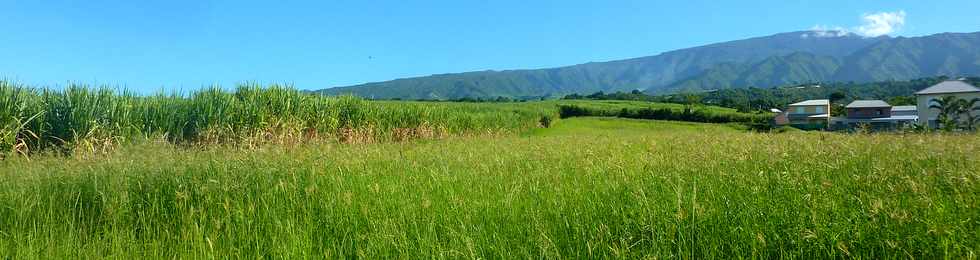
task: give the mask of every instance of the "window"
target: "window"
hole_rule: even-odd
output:
[[[816,113],[820,114],[825,113],[824,111],[824,107],[816,107]]]
[[[805,107],[796,107],[796,113],[798,114],[802,114],[806,113],[805,111]]]

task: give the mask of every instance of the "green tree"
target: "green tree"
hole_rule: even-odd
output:
[[[694,94],[688,94],[684,96],[685,110],[685,114],[689,114],[692,113],[694,107],[701,104],[702,97],[698,95]]]
[[[831,116],[835,117],[846,116],[846,108],[843,104],[835,103],[831,103],[831,110],[830,112]]]
[[[937,120],[941,128],[948,131],[955,130],[959,124],[959,115],[962,110],[961,108],[964,102],[960,99],[954,96],[946,96],[939,99],[931,100],[929,108],[939,110]]]
[[[975,115],[973,111],[980,111],[980,107],[977,107],[977,104],[980,103],[980,98],[974,98],[970,100],[960,100],[959,114],[965,115],[966,119],[966,122],[964,122],[965,129],[972,131],[976,130],[976,126],[980,121],[980,115]]]
[[[847,96],[844,92],[840,91],[837,91],[830,94],[829,99],[832,102],[836,102],[846,98]]]
[[[915,105],[917,101],[916,100],[914,96],[896,96],[888,99],[887,102],[892,105],[895,106],[911,105]]]

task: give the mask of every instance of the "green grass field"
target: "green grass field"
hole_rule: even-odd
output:
[[[522,133],[541,126],[547,126],[563,117],[602,116],[720,123],[768,121],[769,115],[740,113],[726,108],[703,106],[690,109],[682,105],[631,101],[603,101],[557,100],[536,102],[490,103],[371,101],[353,97],[331,97],[307,94],[287,86],[244,84],[230,90],[212,87],[186,93],[162,93],[146,96],[107,87],[92,87],[81,84],[72,84],[60,90],[27,86],[0,79],[0,158],[12,155],[29,155],[46,152],[56,152],[64,154],[99,153],[132,143],[138,143],[150,139],[163,139],[171,143],[189,146],[235,145],[252,147],[265,144],[281,144],[338,140],[348,143],[363,143],[443,138],[450,136],[493,135]]]
[[[0,161],[0,256],[12,258],[229,258],[342,258],[734,258],[976,258],[980,243],[980,141],[977,135],[928,134],[914,135],[890,134],[857,135],[804,132],[773,134],[747,132],[731,125],[601,118],[562,119],[550,128],[534,128],[503,135],[460,135],[404,142],[343,143],[334,141],[300,142],[249,147],[217,145],[188,147],[165,141],[137,142],[95,154],[12,156]]]

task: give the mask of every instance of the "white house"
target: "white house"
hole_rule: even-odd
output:
[[[830,101],[825,98],[820,100],[808,100],[788,105],[785,111],[779,114],[775,119],[776,125],[783,125],[787,124],[797,128],[809,130],[826,129],[829,124]]]
[[[928,108],[934,104],[933,101],[946,96],[954,96],[961,99],[968,100],[975,98],[980,98],[980,89],[961,80],[948,80],[922,90],[916,93],[917,99],[918,121],[920,125],[927,125],[933,128],[939,127],[937,120],[939,112],[937,109]]]
[[[893,106],[892,109],[892,116],[915,116],[915,119],[918,119],[918,113],[917,106],[911,105],[909,106]]]
[[[917,121],[916,106],[893,106],[882,100],[855,100],[846,106],[846,117],[842,118],[832,118],[834,129],[852,129],[858,127],[869,126],[875,129],[897,129],[913,124]]]

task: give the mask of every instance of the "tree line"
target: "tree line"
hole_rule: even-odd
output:
[[[587,95],[573,94],[565,96],[564,99],[613,100],[630,100],[681,104],[700,103],[736,109],[740,112],[767,112],[773,108],[783,108],[789,104],[811,99],[830,99],[835,105],[831,112],[840,115],[843,111],[843,105],[853,100],[870,99],[884,100],[892,105],[913,105],[917,102],[913,93],[951,78],[944,76],[901,81],[888,81],[865,83],[858,83],[850,82],[819,84],[815,83],[769,88],[759,88],[753,87],[716,90],[697,93],[685,93],[666,95],[648,95],[639,90],[609,93],[599,92]],[[980,77],[971,77],[964,79],[969,83],[976,85],[980,84]]]

